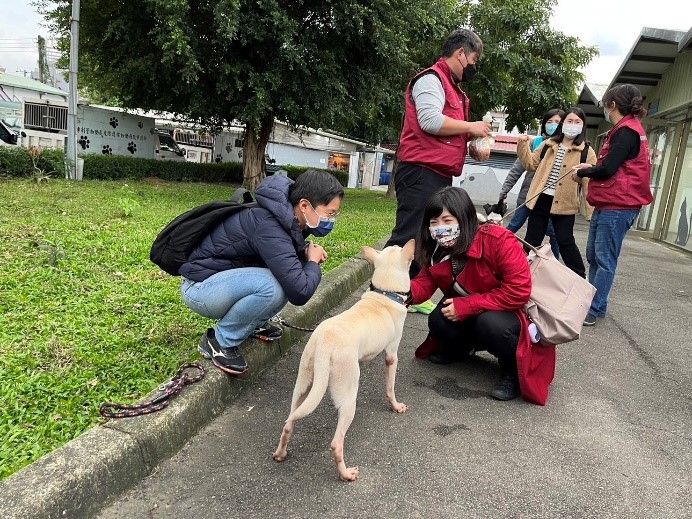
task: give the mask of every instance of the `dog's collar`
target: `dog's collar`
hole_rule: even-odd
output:
[[[372,283],[370,285],[370,290],[377,293],[381,294],[394,301],[404,306],[410,295],[410,292],[399,292],[382,290],[374,287]]]

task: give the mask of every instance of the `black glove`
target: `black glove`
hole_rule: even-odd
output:
[[[500,199],[497,203],[492,205],[490,204],[485,204],[483,207],[487,215],[491,213],[495,213],[503,216],[507,211],[507,205],[504,199]]]

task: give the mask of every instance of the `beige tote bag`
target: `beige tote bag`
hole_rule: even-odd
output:
[[[532,288],[530,299],[525,308],[529,317],[537,327],[541,337],[539,342],[557,345],[577,340],[580,336],[581,330],[596,290],[589,282],[555,259],[548,243],[535,248],[517,236],[518,239],[531,249],[528,255],[532,276]]]

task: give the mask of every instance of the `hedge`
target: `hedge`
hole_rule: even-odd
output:
[[[40,174],[34,169],[28,149],[16,146],[0,146],[0,175],[15,177],[29,177]],[[43,171],[43,175],[49,175],[53,177],[62,177],[64,174],[64,154],[62,150],[56,149],[44,149],[36,159],[36,167]]]
[[[83,156],[84,160],[83,178],[88,179],[113,180],[122,179],[140,179],[148,177],[156,177],[168,181],[185,181],[242,183],[242,163],[209,163],[205,164],[179,161],[168,161],[109,155],[88,154]],[[21,147],[4,147],[0,148],[0,175],[15,177],[29,177],[35,175],[28,149]],[[64,174],[64,154],[62,150],[52,149],[43,149],[37,160],[37,166],[55,178],[61,178]],[[289,177],[295,179],[309,167],[286,165],[277,167],[287,171]],[[319,169],[334,174],[342,185],[347,186],[348,178],[347,172]]]

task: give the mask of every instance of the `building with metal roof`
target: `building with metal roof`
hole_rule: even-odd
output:
[[[605,90],[600,91],[587,82],[579,96],[580,107],[587,112],[587,123],[590,130],[589,138],[599,148],[606,133],[612,126],[603,119],[602,107],[598,104],[606,90],[621,84],[634,84],[641,92],[648,112],[642,121],[648,133],[648,141],[652,165],[651,184],[654,202],[641,210],[635,228],[644,235],[692,252],[692,119],[692,28],[688,32],[644,27],[637,38],[612,80]]]
[[[0,72],[0,101],[19,103],[28,98],[37,99],[45,99],[59,101],[67,101],[68,93],[51,86],[29,78]]]

